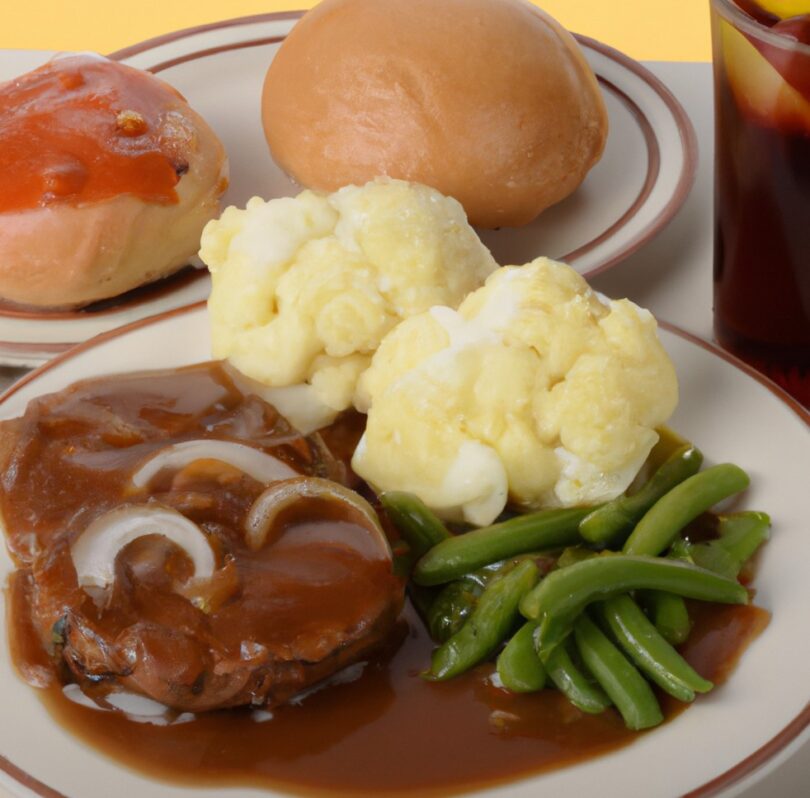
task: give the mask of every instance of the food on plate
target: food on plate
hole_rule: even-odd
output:
[[[328,424],[338,413],[352,406],[357,382],[383,337],[402,320],[436,305],[455,307],[498,266],[469,226],[459,203],[429,188],[396,180],[377,179],[361,187],[350,185],[328,196],[306,190],[296,197],[271,200],[251,199],[244,210],[231,207],[204,228],[200,256],[212,272],[213,285],[209,303],[214,357],[226,358],[242,373],[271,389],[262,394],[300,430],[308,431]]]
[[[589,514],[579,525],[579,531],[590,543],[608,543],[620,533],[623,528],[637,523],[652,506],[678,484],[698,471],[702,464],[703,458],[699,450],[692,446],[685,444],[674,450],[672,455],[637,492],[630,496],[624,494],[603,505]]]
[[[749,592],[738,578],[743,568],[769,536],[770,518],[764,513],[742,511],[727,515],[707,515],[714,505],[748,488],[748,475],[734,464],[720,464],[699,472],[702,456],[692,445],[674,447],[667,458],[633,494],[592,509],[548,510],[516,517],[490,527],[451,536],[425,504],[405,493],[382,494],[381,501],[411,549],[412,597],[437,645],[426,678],[441,681],[454,679],[497,654],[495,684],[513,694],[538,693],[550,682],[581,712],[599,715],[614,704],[629,729],[638,730],[659,725],[665,717],[650,683],[679,702],[690,702],[715,686],[672,646],[686,643],[693,628],[689,610],[682,598],[732,605],[748,605]],[[583,529],[603,531],[608,525],[611,532],[595,544],[583,534]],[[671,618],[680,610],[685,627],[672,640]],[[670,602],[666,619],[659,612],[662,598]]]
[[[747,486],[747,475],[729,463],[699,471],[702,456],[691,444],[663,430],[636,489],[604,505],[528,512],[480,529],[450,531],[416,495],[386,492],[372,505],[345,486],[354,435],[343,417],[319,434],[301,437],[226,364],[210,363],[166,371],[89,379],[30,402],[24,415],[0,426],[0,508],[10,551],[18,567],[9,584],[12,653],[22,675],[43,690],[47,707],[72,733],[151,775],[195,784],[322,788],[376,796],[390,788],[466,790],[578,761],[631,741],[635,730],[653,726],[720,682],[768,616],[748,603],[744,565],[768,537],[769,518],[760,512],[710,516],[703,512]],[[655,612],[654,596],[728,603],[683,606],[689,626],[677,651],[669,644]],[[398,620],[406,574],[411,598],[425,623],[408,608]],[[422,763],[418,770],[389,742],[394,734]],[[369,759],[369,767],[346,769],[346,757]]]
[[[354,470],[377,489],[413,492],[441,516],[480,525],[490,524],[508,504],[525,508],[587,506],[613,499],[629,486],[658,438],[655,430],[666,422],[676,406],[678,393],[676,373],[658,338],[653,315],[627,300],[611,301],[598,296],[572,268],[542,257],[525,266],[501,268],[457,308],[437,307],[405,320],[385,337],[357,386],[356,407],[368,413],[366,430],[352,461]]]
[[[711,508],[748,487],[746,472],[729,463],[702,469],[702,454],[663,428],[678,402],[678,381],[649,311],[596,294],[569,266],[546,259],[500,269],[471,227],[523,224],[576,189],[602,152],[608,123],[597,83],[572,37],[541,11],[513,0],[325,0],[295,28],[268,71],[262,104],[268,142],[279,163],[313,191],[214,214],[226,182],[224,153],[216,137],[173,89],[138,71],[92,56],[65,57],[0,88],[0,166],[10,174],[0,205],[0,297],[40,307],[77,307],[160,277],[181,265],[198,247],[214,278],[209,307],[215,361],[167,371],[95,377],[33,400],[20,418],[0,422],[0,518],[15,567],[8,589],[12,656],[23,678],[47,692],[50,710],[78,734],[128,762],[166,776],[370,794],[478,787],[605,752],[664,720],[720,682],[767,617],[749,606],[746,565],[769,534],[770,518],[754,511],[715,515]]]
[[[582,760],[631,741],[636,730],[656,725],[724,680],[744,648],[767,622],[767,614],[749,605],[744,565],[768,537],[769,517],[759,512],[715,516],[704,512],[748,485],[746,473],[728,463],[699,471],[703,456],[690,443],[662,429],[634,488],[607,503],[508,515],[491,527],[448,529],[419,497],[398,491],[375,497],[353,479],[347,465],[359,436],[358,414],[344,415],[316,435],[299,435],[231,366],[210,362],[173,370],[89,379],[30,402],[24,415],[0,425],[0,511],[15,564],[8,591],[12,655],[25,680],[40,687],[51,715],[76,736],[151,775],[197,785],[320,788],[375,796],[393,788],[466,790]],[[686,616],[676,652],[667,624],[681,612]],[[422,763],[416,770],[390,742],[393,735]],[[400,616],[407,576],[411,603]],[[371,764],[363,769],[344,766],[360,757]]]
[[[607,134],[607,114],[595,77],[573,37],[548,15],[530,4],[514,0],[325,0],[304,16],[288,35],[269,67],[263,89],[262,110],[265,132],[274,160],[303,186],[328,191],[383,175],[427,184],[461,201],[472,224],[487,227],[524,225],[575,190],[601,155]]]
[[[117,295],[167,276],[187,265],[198,249],[202,226],[219,212],[219,199],[227,186],[227,163],[224,149],[212,130],[175,89],[152,75],[94,54],[56,58],[38,69],[0,85],[0,297],[7,302],[40,308],[74,308]]]
[[[403,583],[392,571],[392,553],[375,512],[365,500],[340,482],[346,478],[346,465],[335,458],[319,436],[301,437],[269,404],[238,389],[222,364],[204,364],[177,370],[87,380],[30,403],[23,417],[2,423],[0,508],[8,546],[16,564],[12,623],[29,654],[18,665],[28,680],[39,685],[60,680],[76,684],[104,708],[123,706],[133,695],[160,703],[162,709],[194,712],[241,705],[273,707],[368,655],[388,638],[402,605]]]
[[[598,754],[677,712],[652,689],[653,684],[675,702],[690,702],[717,684],[767,618],[753,609],[739,572],[768,536],[769,518],[761,513],[708,514],[714,505],[746,489],[748,475],[730,463],[701,470],[702,454],[663,426],[678,403],[677,379],[651,314],[626,300],[613,301],[594,293],[572,268],[545,258],[500,269],[468,224],[461,203],[425,186],[381,176],[365,185],[230,208],[203,230],[201,254],[213,273],[210,317],[214,354],[227,360],[164,371],[99,377],[32,400],[21,417],[0,422],[0,515],[15,568],[9,584],[12,657],[26,681],[47,691],[50,710],[75,732],[127,761],[175,778],[247,779],[258,784],[320,786],[376,795],[385,789],[468,788]],[[392,729],[424,767],[402,767]],[[723,645],[716,645],[717,624],[735,629]],[[144,724],[163,726],[157,749]],[[455,761],[453,751],[468,751],[461,774]],[[345,769],[359,755],[374,766]],[[738,611],[717,621],[722,603]],[[425,727],[439,735],[425,749]],[[375,735],[352,734],[370,723]],[[684,600],[712,602],[704,611]]]

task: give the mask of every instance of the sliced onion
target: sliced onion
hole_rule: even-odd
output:
[[[193,564],[195,580],[210,580],[214,574],[215,562],[214,553],[205,535],[198,526],[181,514],[171,508],[153,505],[123,505],[94,520],[71,545],[71,555],[80,586],[89,592],[88,588],[106,589],[113,583],[115,576],[115,561],[121,550],[139,537],[150,535],[161,535],[183,549]]]
[[[177,443],[162,449],[142,464],[132,477],[132,483],[139,488],[146,487],[161,470],[169,468],[179,470],[198,460],[213,460],[225,463],[241,471],[259,482],[267,483],[299,476],[298,472],[282,461],[258,449],[242,444],[228,441],[208,439],[201,439]]]
[[[63,695],[71,701],[84,707],[100,711],[110,711],[110,710],[94,701],[84,693],[79,685],[75,683],[68,683],[62,689]]]
[[[244,523],[246,542],[252,550],[257,551],[263,547],[280,514],[300,501],[310,499],[325,499],[332,500],[347,506],[360,515],[369,531],[378,536],[384,550],[390,555],[390,548],[376,513],[369,503],[357,493],[338,483],[315,477],[300,477],[279,482],[267,488],[255,501],[247,515]]]
[[[107,695],[105,699],[107,703],[126,714],[141,717],[164,717],[171,708],[145,696],[128,692],[122,691]]]

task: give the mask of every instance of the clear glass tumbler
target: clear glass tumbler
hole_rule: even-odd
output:
[[[720,344],[773,379],[810,407],[810,13],[782,19],[772,8],[802,9],[800,0],[711,0],[716,116],[714,298],[715,335]]]

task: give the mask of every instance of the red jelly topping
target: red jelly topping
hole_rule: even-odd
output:
[[[0,172],[3,176],[0,192],[0,212],[17,211],[64,201],[74,205],[103,200],[126,193],[148,202],[171,204],[178,202],[175,186],[187,166],[177,148],[193,135],[180,111],[185,101],[174,89],[148,74],[121,64],[94,56],[72,56],[56,60],[0,86]]]

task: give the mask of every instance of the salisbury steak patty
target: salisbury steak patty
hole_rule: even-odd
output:
[[[10,552],[19,566],[15,623],[35,637],[62,679],[75,681],[96,698],[121,690],[139,693],[176,709],[193,711],[248,704],[277,704],[368,653],[388,635],[402,606],[403,584],[392,572],[390,548],[365,501],[332,480],[347,481],[346,465],[334,458],[318,436],[301,437],[265,402],[238,389],[220,364],[206,364],[177,371],[114,377],[84,382],[31,403],[23,417],[0,425],[0,503]]]

